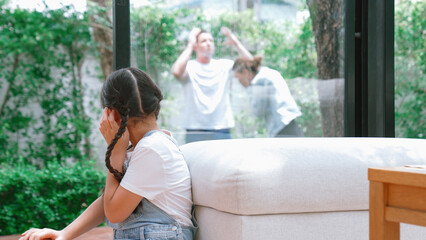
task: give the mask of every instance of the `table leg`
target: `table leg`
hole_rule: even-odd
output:
[[[387,204],[388,193],[387,184],[379,182],[370,181],[370,193],[369,212],[370,240],[400,240],[400,224],[395,222],[390,222],[385,220],[385,208]]]

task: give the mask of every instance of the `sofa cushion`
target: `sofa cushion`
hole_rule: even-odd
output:
[[[205,207],[197,206],[195,213],[199,224],[199,228],[196,235],[195,240],[215,240],[219,239],[246,240],[256,240],[260,239],[275,240],[362,240],[369,239],[369,218],[368,211],[348,211],[311,213],[289,214],[254,215],[246,216],[231,214]],[[426,235],[426,228],[420,226],[401,224],[401,240],[424,240]]]
[[[369,184],[367,174],[368,167],[416,165],[426,164],[426,140],[418,139],[375,138],[258,138],[256,139],[236,139],[195,142],[183,145],[181,148],[189,167],[192,176],[193,198],[195,204],[235,214],[248,215],[355,210],[363,210],[368,209]]]

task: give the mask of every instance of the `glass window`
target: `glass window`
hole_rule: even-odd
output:
[[[396,137],[421,138],[426,138],[426,111],[425,107],[426,99],[426,61],[425,57],[426,47],[426,35],[425,37],[426,20],[424,16],[426,7],[426,1],[404,0],[396,0],[395,3],[395,133]]]
[[[164,97],[160,119],[161,127],[172,131],[176,139],[182,144],[188,141],[187,135],[192,134],[202,138],[207,134],[219,138],[226,136],[227,128],[231,138],[291,136],[303,135],[307,137],[330,136],[343,136],[344,64],[343,60],[344,18],[343,0],[331,5],[318,1],[307,1],[297,0],[291,1],[261,0],[195,0],[141,1],[131,0],[131,64],[148,72],[163,91]],[[228,59],[228,61],[209,64],[197,64],[199,52],[192,47],[188,51],[188,38],[194,28],[199,28],[209,33],[214,43],[214,50],[210,54],[211,59]],[[234,60],[243,55],[237,46],[225,44],[234,38],[228,36],[221,27],[227,27],[250,54],[262,57],[260,68],[247,68],[247,64],[233,66]],[[188,64],[183,72],[180,81],[172,74],[172,66],[187,49],[193,62]],[[223,81],[209,80],[209,76],[198,78],[193,75],[207,75],[215,69],[223,74]],[[242,83],[248,78],[250,83],[247,87]],[[228,99],[232,113],[228,111],[227,103]]]

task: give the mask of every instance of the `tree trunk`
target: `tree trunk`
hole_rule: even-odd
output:
[[[93,10],[91,15],[89,19],[93,30],[92,34],[95,41],[100,54],[101,67],[104,79],[113,71],[113,37],[112,22],[111,17],[112,15],[110,10],[106,11],[100,11],[99,7],[107,9],[111,9],[111,0],[88,0],[87,5]],[[103,21],[99,21],[100,18]]]
[[[344,86],[343,81],[334,80],[329,83],[322,83],[321,80],[336,79],[343,79],[343,38],[344,34],[343,29],[344,24],[343,19],[343,0],[332,0],[328,1],[314,0],[307,0],[307,4],[309,9],[312,22],[313,31],[315,36],[315,41],[318,60],[317,59],[318,77],[320,80],[318,89],[320,98],[320,103],[323,131],[323,136],[328,137],[344,136],[343,125],[343,98]]]

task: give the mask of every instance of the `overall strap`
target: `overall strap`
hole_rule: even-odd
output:
[[[156,132],[162,132],[159,130],[151,130],[147,132],[144,136],[145,137],[147,137],[151,135]]]
[[[151,135],[156,132],[161,132],[163,134],[171,141],[179,148],[179,146],[175,139],[172,138],[172,137],[160,130],[151,130],[147,132],[144,136],[145,137],[147,137]]]

